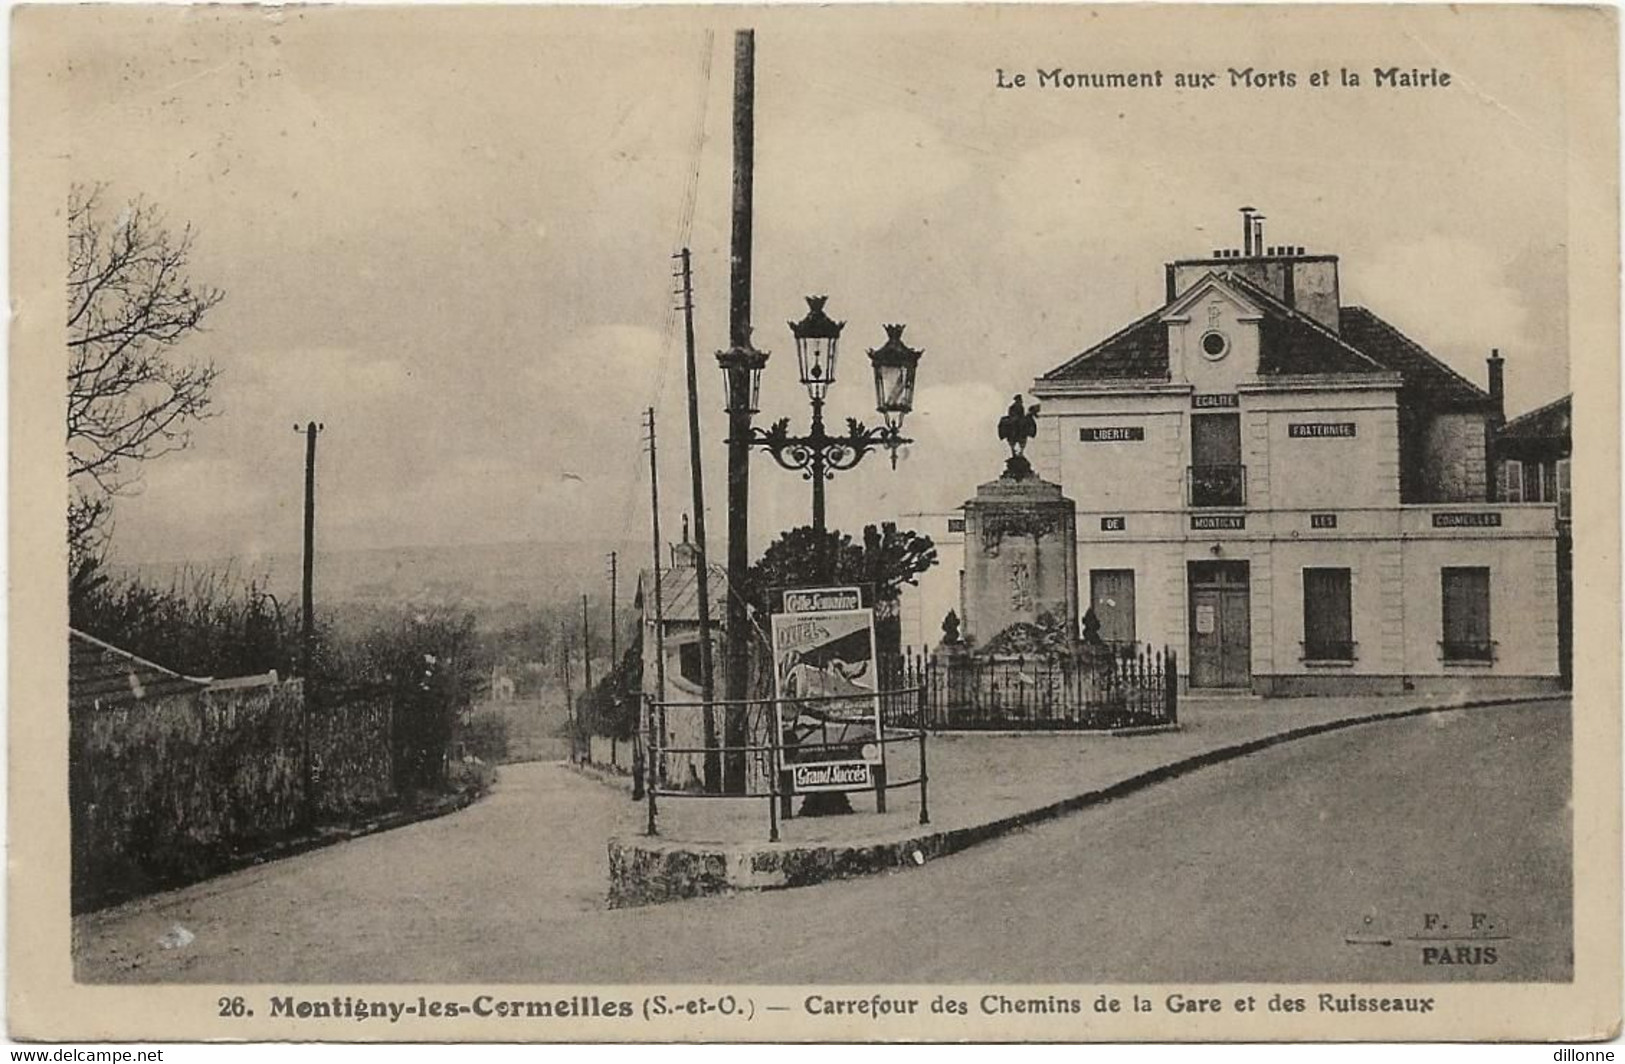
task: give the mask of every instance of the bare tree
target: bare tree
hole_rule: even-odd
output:
[[[66,421],[70,487],[68,523],[69,546],[76,559],[94,553],[104,537],[113,497],[139,481],[141,464],[187,445],[191,421],[208,416],[210,393],[218,372],[212,362],[184,359],[173,348],[199,329],[206,315],[225,295],[220,289],[194,285],[187,273],[193,235],[190,225],[172,234],[158,208],[140,198],[129,201],[117,216],[109,219],[101,201],[102,186],[73,186],[68,201],[69,269],[67,292],[68,371]]]

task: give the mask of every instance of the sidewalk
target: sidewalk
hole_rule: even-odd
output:
[[[888,813],[877,815],[871,794],[851,794],[854,815],[781,821],[779,843],[770,843],[767,800],[660,798],[656,838],[645,835],[646,805],[627,803],[610,841],[610,905],[636,905],[735,890],[791,886],[917,864],[1029,824],[1093,804],[1198,767],[1319,731],[1421,713],[1528,702],[1540,695],[1464,701],[1443,696],[1288,699],[1183,699],[1178,730],[1134,735],[1086,733],[962,733],[929,737],[927,744],[929,826],[919,824],[919,788],[898,788],[888,792]],[[918,775],[916,744],[888,745],[889,778],[912,779]]]

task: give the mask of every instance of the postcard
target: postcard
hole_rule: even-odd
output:
[[[1588,6],[931,5],[792,6],[23,6],[12,19],[9,1019],[14,1039],[88,1041],[1598,1041],[1620,1030],[1618,13]]]

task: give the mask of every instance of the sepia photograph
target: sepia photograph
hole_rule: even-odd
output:
[[[1620,1023],[1618,13],[1582,6],[874,5],[810,7],[27,6],[12,13],[10,1026],[12,1038],[619,1041],[1610,1039]]]

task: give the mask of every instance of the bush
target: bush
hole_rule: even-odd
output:
[[[448,769],[446,790],[450,793],[463,795],[471,799],[480,797],[489,791],[497,779],[497,771],[495,767],[470,755],[462,759],[452,762]]]
[[[487,762],[498,763],[505,761],[509,753],[509,720],[502,710],[488,708],[471,713],[460,728],[457,746],[463,755],[471,755]]]
[[[364,681],[386,687],[395,706],[392,742],[396,789],[402,793],[418,790],[444,791],[449,785],[448,767],[457,721],[478,694],[483,672],[474,647],[474,616],[450,616],[430,612],[402,616],[378,626],[351,652]]]
[[[222,678],[259,674],[274,670],[285,676],[296,673],[301,649],[298,616],[288,616],[260,578],[240,578],[229,568],[218,571],[181,571],[166,590],[132,578],[114,579],[93,559],[86,559],[70,574],[70,626],[120,648],[185,675]]]

